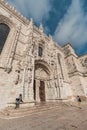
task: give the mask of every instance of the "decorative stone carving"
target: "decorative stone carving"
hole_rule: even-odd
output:
[[[8,36],[8,38],[5,45],[5,48],[0,56],[0,87],[1,91],[0,98],[0,103],[7,105],[5,104],[8,103],[12,100],[12,102],[14,101],[17,93],[22,93],[24,100],[25,101],[29,102],[29,101],[33,102],[37,92],[38,98],[39,96],[39,91],[40,81],[43,81],[45,89],[46,99],[52,101],[59,98],[63,99],[67,99],[68,97],[72,97],[72,95],[75,95],[80,94],[81,96],[85,96],[85,90],[87,94],[87,89],[85,89],[87,85],[86,77],[87,77],[86,71],[87,69],[87,58],[85,57],[80,57],[80,58],[74,54],[74,49],[70,46],[66,45],[62,47],[57,44],[53,41],[52,37],[48,37],[44,32],[42,25],[40,25],[39,29],[33,24],[33,20],[27,20],[22,16],[13,8],[9,6],[4,2],[0,3],[0,14],[3,13],[0,16],[0,23],[4,22],[5,24],[9,25],[9,26],[11,30]],[[38,53],[38,48],[40,44],[43,49],[43,56],[39,58]],[[80,79],[79,72],[74,74],[75,70],[81,68],[81,73],[81,77]],[[79,59],[82,59],[82,64],[84,68],[79,67]],[[15,91],[14,95],[10,96],[10,94],[13,89],[14,93]],[[6,69],[4,70],[10,74],[6,74],[3,70],[4,67]],[[6,94],[4,94],[6,88],[9,88],[6,90]],[[41,101],[36,98],[35,101]],[[61,56],[57,56],[57,54],[61,54]],[[75,58],[71,59],[72,55]],[[12,90],[11,89],[10,86],[13,86]],[[35,84],[32,83],[35,81]],[[68,62],[67,64],[67,60],[68,58]],[[14,85],[13,83],[12,81],[14,81]],[[3,99],[3,103],[2,103],[2,99]],[[63,96],[66,95],[66,97]],[[35,86],[35,91],[34,89]]]
[[[7,61],[5,69],[8,73],[10,73],[12,69],[12,65],[15,54],[16,49],[17,45],[17,43],[19,36],[21,28],[21,24],[15,32],[16,32],[16,33],[14,37],[16,38],[14,40],[13,38],[13,43],[10,44],[12,44],[9,50],[9,53],[7,57]]]
[[[87,68],[87,58],[83,59],[81,61],[82,66]]]
[[[41,23],[39,29],[42,34],[44,31],[42,24]]]
[[[49,90],[50,86],[50,81],[47,81],[47,87]]]
[[[29,85],[32,81],[32,70],[30,68],[28,71],[28,83]]]
[[[68,70],[70,73],[76,71],[76,67],[75,63],[71,63],[69,61],[67,64],[68,66]]]
[[[64,50],[64,52],[65,56],[69,56],[70,54],[70,50],[67,46]]]
[[[15,26],[13,22],[8,18],[6,16],[0,15],[0,23],[4,23],[11,27],[11,29],[14,25]]]
[[[30,55],[33,55],[34,51],[34,44],[32,43],[30,47],[30,53],[29,51]]]
[[[18,17],[20,17],[18,18],[24,21],[24,22],[28,24],[29,22],[29,20],[28,20],[15,9],[15,7],[10,6],[8,3],[3,0],[0,0],[0,1],[4,7],[6,7],[11,13],[12,14],[13,14]]]
[[[12,66],[10,65],[6,66],[5,65],[5,70],[8,74],[9,73],[12,71]]]
[[[14,83],[17,85],[19,81],[20,75],[21,65],[19,60],[17,63],[17,64],[15,72],[16,73],[16,77]]]

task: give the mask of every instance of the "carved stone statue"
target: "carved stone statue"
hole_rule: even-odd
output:
[[[18,61],[17,64],[15,72],[16,72],[16,76],[15,81],[14,81],[16,85],[18,84],[20,76],[20,72],[21,66],[20,61]]]
[[[65,48],[64,50],[64,54],[67,56],[70,55],[70,49],[69,48]]]
[[[83,59],[81,61],[82,66],[87,68],[87,58]]]

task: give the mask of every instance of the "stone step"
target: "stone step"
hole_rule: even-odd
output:
[[[41,110],[36,109],[28,111],[20,112],[21,113],[17,112],[18,113],[15,112],[14,114],[10,113],[10,116],[14,117],[17,116],[23,116],[32,114],[36,114],[46,112],[54,108],[50,108],[48,109],[39,109]],[[55,108],[56,110],[56,107]],[[57,109],[58,111],[58,108]]]
[[[12,111],[16,111],[14,110],[18,111],[22,111],[21,112],[25,111],[29,110],[27,111],[36,109],[40,110],[38,109],[45,109],[43,108],[47,109],[46,108],[54,107],[54,104],[38,104],[32,107],[28,107],[16,109],[12,108],[7,108],[7,110]],[[55,104],[55,108],[57,106],[59,106],[59,104]]]
[[[19,109],[15,109],[19,111],[21,110],[25,110],[23,111],[28,110],[38,108],[38,109],[41,108],[45,108],[43,107],[47,108],[45,107],[50,107],[54,105],[57,106],[55,105],[59,106],[59,103],[53,104],[55,103],[35,103],[37,104],[33,106],[23,107],[19,107]],[[6,110],[11,110],[9,111],[14,110],[15,107],[7,107]]]
[[[58,103],[49,103],[45,104],[37,104],[37,105],[33,107],[23,108],[13,109],[15,108],[6,108],[3,112],[4,115],[10,117],[8,116],[13,117],[19,116],[26,115],[29,114],[27,115],[31,114],[35,114],[41,112],[48,111],[54,109],[54,108],[59,111],[59,110],[64,109],[66,110],[67,109],[67,105],[62,104]]]
[[[9,117],[7,118],[12,117],[18,117],[25,116],[31,114],[37,114],[43,112],[41,113],[46,112],[50,110],[61,111],[65,110],[63,111],[66,111],[70,109],[72,110],[73,108],[68,105],[70,104],[60,103],[47,103],[45,104],[35,104],[37,105],[33,107],[21,108],[16,109],[12,108],[7,108],[3,111],[3,115]]]

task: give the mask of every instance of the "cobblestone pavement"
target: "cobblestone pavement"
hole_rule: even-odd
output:
[[[52,109],[39,112],[33,114],[33,111],[32,114],[22,117],[11,119],[1,119],[0,117],[0,130],[87,130],[87,103],[86,103],[80,107],[82,107],[82,109],[79,108],[75,106],[69,106],[61,105],[55,108],[55,104],[54,107]]]

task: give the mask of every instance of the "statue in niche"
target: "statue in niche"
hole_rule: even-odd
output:
[[[85,67],[87,67],[87,59],[86,57],[84,61]]]
[[[51,88],[53,88],[53,81],[51,80],[49,81],[50,87]]]
[[[32,55],[34,51],[34,44],[32,43],[29,50],[29,54]]]
[[[54,85],[55,83],[55,88],[57,88],[57,84],[55,80]]]
[[[29,59],[28,70],[32,71],[33,67],[33,64],[32,57],[29,57]]]
[[[74,72],[76,70],[76,66],[75,63],[70,64],[69,62],[69,68],[71,72]]]
[[[70,55],[70,49],[68,47],[64,49],[64,53],[66,56]]]
[[[29,41],[29,45],[28,43],[25,51],[27,55],[33,55],[34,51],[34,48],[35,44],[31,41]]]
[[[87,63],[87,58],[85,58],[85,63]]]
[[[33,68],[32,61],[32,57],[29,57],[29,64],[27,65],[29,65],[27,69],[28,77],[28,83],[30,84],[32,81],[32,75],[33,71],[32,73]]]
[[[32,69],[30,68],[28,68],[28,83],[30,84],[32,81]]]
[[[87,58],[83,59],[81,61],[82,66],[87,68]]]
[[[53,68],[53,77],[54,79],[57,78],[57,67],[54,63]]]
[[[51,88],[50,80],[49,82],[48,80],[47,85],[48,89]]]
[[[15,72],[16,72],[16,77],[15,81],[14,81],[16,85],[18,84],[20,76],[20,72],[21,66],[20,61],[18,61],[17,64]]]
[[[69,72],[74,72],[76,70],[76,66],[73,59],[72,58],[72,63],[67,60],[67,63]]]
[[[74,62],[73,65],[73,70],[76,70],[76,66]]]

